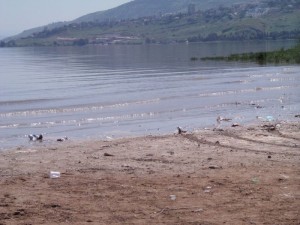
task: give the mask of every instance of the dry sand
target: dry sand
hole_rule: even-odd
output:
[[[256,224],[280,224],[293,225],[300,224],[300,164],[300,122],[288,123],[281,122],[276,128],[259,125],[244,127],[231,127],[224,130],[206,130],[178,135],[152,136],[105,141],[89,141],[83,142],[69,141],[44,145],[34,144],[29,148],[18,148],[0,153],[0,224],[140,224],[187,224],[200,225],[227,224],[231,225]],[[61,171],[61,178],[49,179],[49,171]]]

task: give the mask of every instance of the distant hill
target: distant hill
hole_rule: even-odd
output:
[[[41,32],[46,29],[54,29],[58,27],[61,27],[70,23],[66,22],[55,22],[57,23],[52,23],[47,25],[34,28],[26,30],[17,35],[9,37],[4,39],[4,41],[7,41],[14,40],[27,37],[32,35],[32,34]]]
[[[100,22],[108,20],[134,19],[142,17],[152,16],[156,16],[170,13],[183,13],[187,12],[188,7],[191,3],[195,5],[196,10],[200,10],[204,11],[213,8],[217,8],[220,6],[229,7],[235,4],[247,3],[250,1],[244,0],[188,0],[135,0],[112,9],[105,11],[97,12],[86,15],[79,18],[71,22],[79,23],[80,22]],[[252,2],[259,2],[259,0],[253,0]]]
[[[269,0],[253,1],[250,3],[240,0],[226,0],[222,1],[222,6],[219,5],[213,6],[215,2],[221,2],[216,0],[205,1],[201,0],[136,0],[113,9],[95,13],[84,16],[73,21],[39,28],[32,33],[29,32],[20,37],[16,37],[0,43],[0,47],[25,46],[47,46],[101,44],[125,44],[166,43],[194,42],[228,40],[232,41],[274,39],[300,39],[300,0]],[[154,14],[150,15],[145,15],[143,10],[149,9]],[[134,15],[133,12],[140,12],[142,16]],[[159,4],[162,8],[157,8]]]
[[[247,0],[187,0],[135,0],[128,3],[122,5],[118,7],[104,11],[100,11],[85,15],[76,19],[72,21],[66,22],[59,22],[50,24],[43,26],[30,29],[24,31],[19,34],[5,39],[5,41],[13,40],[23,38],[42,31],[45,29],[52,29],[64,26],[71,23],[92,22],[101,22],[111,20],[130,19],[163,14],[172,13],[182,12],[186,12],[189,4],[195,4],[197,10],[204,10],[221,6],[230,6],[234,4],[241,3],[246,3]],[[257,2],[260,0],[253,0]]]

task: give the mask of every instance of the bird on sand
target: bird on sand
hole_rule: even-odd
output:
[[[228,118],[224,118],[220,116],[218,116],[216,120],[217,120],[218,123],[222,122],[220,121],[224,121],[228,122],[232,120],[233,119]]]
[[[184,130],[180,127],[177,127],[178,133],[179,134],[183,134],[188,132]]]
[[[42,141],[43,139],[43,135],[42,134],[38,135],[33,134],[29,134],[28,137],[30,141]]]
[[[58,142],[62,142],[68,140],[68,136],[67,138],[66,136],[62,138],[58,138],[57,140]]]

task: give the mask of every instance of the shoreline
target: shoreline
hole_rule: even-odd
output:
[[[5,147],[0,148],[0,154],[3,152],[18,150],[33,148],[47,148],[53,146],[60,146],[63,144],[96,142],[97,141],[115,141],[123,139],[129,139],[142,138],[152,136],[168,136],[173,135],[177,133],[176,127],[174,127],[173,131],[168,131],[162,132],[160,128],[158,128],[149,133],[143,132],[141,134],[133,133],[129,133],[126,135],[117,134],[113,131],[110,135],[108,131],[104,136],[89,136],[83,137],[73,136],[57,136],[49,135],[46,133],[42,133],[43,137],[44,136],[42,141],[30,141],[25,134],[21,142],[19,139],[18,144],[13,146],[11,145],[4,145]],[[294,116],[296,117],[288,120],[276,119],[272,119],[272,121],[267,121],[267,118],[256,118],[255,120],[247,121],[238,121],[234,119],[230,119],[230,121],[221,121],[221,123],[209,124],[208,126],[187,128],[183,126],[183,129],[190,133],[199,132],[207,130],[222,129],[226,129],[230,128],[233,124],[237,124],[241,127],[248,127],[259,126],[262,124],[286,124],[284,123],[292,124],[298,122],[297,115]],[[68,139],[61,142],[57,141],[57,139],[64,139],[65,137]]]
[[[18,224],[22,223],[45,224],[167,224],[299,224],[300,220],[299,212],[300,184],[299,176],[300,144],[300,122],[268,122],[242,126],[201,130],[179,134],[125,138],[110,140],[68,141],[48,145],[17,148],[0,152],[0,224]],[[58,171],[62,176],[54,180],[49,178],[50,171]]]

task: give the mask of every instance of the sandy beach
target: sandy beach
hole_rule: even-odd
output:
[[[246,224],[295,225],[300,223],[300,122],[279,122],[277,123],[262,123],[254,125],[231,127],[224,129],[207,129],[179,134],[173,134],[162,136],[151,136],[113,140],[75,141],[71,140],[50,144],[33,144],[30,148],[20,147],[0,153],[0,225],[21,224],[169,224],[215,225],[219,224],[240,225]],[[50,171],[60,171],[60,177],[55,179],[49,177]]]

